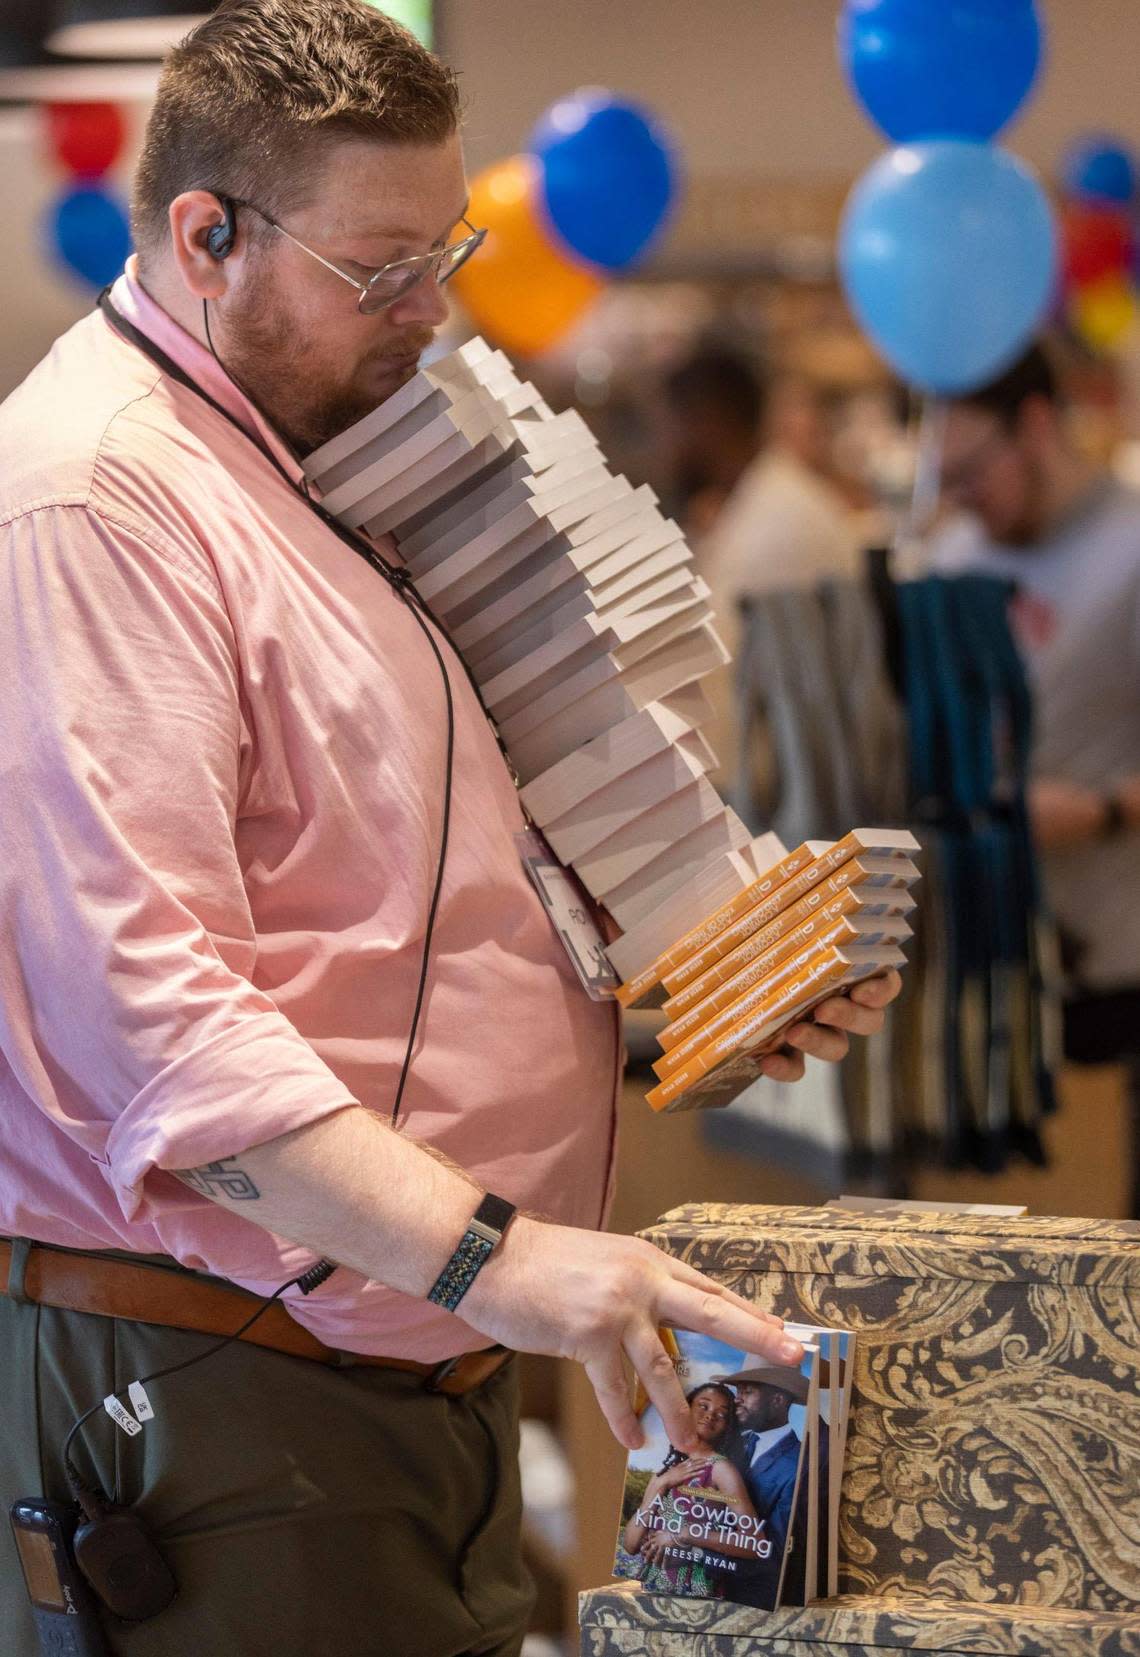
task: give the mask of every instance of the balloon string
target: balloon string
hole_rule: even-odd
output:
[[[923,398],[918,425],[914,477],[909,508],[900,526],[900,533],[896,545],[899,552],[915,560],[924,536],[931,526],[938,508],[948,410],[945,402],[935,398]]]

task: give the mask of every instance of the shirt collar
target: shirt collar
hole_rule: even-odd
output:
[[[229,376],[213,354],[190,334],[146,292],[139,278],[136,255],[132,255],[111,291],[112,302],[118,311],[184,370],[193,381],[231,415],[251,437],[269,450],[295,484],[303,485],[303,469],[293,450]]]
[[[755,1462],[765,1455],[784,1439],[789,1434],[794,1434],[794,1430],[788,1423],[782,1426],[760,1432],[750,1431],[749,1436],[750,1462]]]

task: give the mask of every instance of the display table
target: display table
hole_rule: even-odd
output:
[[[857,1332],[854,1384],[840,1518],[840,1593],[931,1597],[983,1605],[1030,1604],[1129,1614],[1140,1629],[1140,1225],[1122,1221],[901,1213],[874,1215],[819,1208],[691,1205],[672,1211],[641,1235],[762,1307],[806,1323],[844,1327]]]
[[[857,1657],[912,1651],[935,1657],[1140,1657],[1140,1225],[1122,1221],[974,1216],[733,1205],[687,1205],[666,1215],[642,1235],[765,1309],[858,1332],[840,1522],[840,1585],[844,1597],[767,1613],[722,1601],[646,1595],[636,1583],[610,1585],[580,1596],[581,1651],[585,1657]]]
[[[894,1597],[846,1598],[766,1613],[719,1601],[684,1600],[643,1594],[634,1583],[588,1591],[580,1599],[581,1657],[881,1657],[894,1657],[901,1652],[923,1653],[928,1657],[1099,1657],[1136,1657],[1140,1652],[1140,1614],[1072,1611],[1056,1608],[970,1606],[952,1602],[902,1600]]]

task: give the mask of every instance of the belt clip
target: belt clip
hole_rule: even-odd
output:
[[[454,1372],[461,1360],[462,1354],[442,1362],[427,1376],[424,1383],[425,1389],[431,1392],[440,1392],[446,1390],[444,1385]]]
[[[503,1365],[512,1355],[509,1350],[498,1344],[484,1350],[466,1353],[440,1364],[428,1377],[424,1384],[427,1390],[453,1396],[460,1396],[483,1386]],[[462,1364],[464,1373],[461,1381],[456,1378]]]
[[[7,1287],[7,1297],[15,1303],[28,1305],[33,1303],[25,1289],[25,1281],[29,1256],[34,1245],[32,1240],[22,1237],[12,1237],[10,1241],[11,1251]]]

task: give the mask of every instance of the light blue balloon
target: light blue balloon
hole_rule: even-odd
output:
[[[983,144],[945,139],[898,148],[879,159],[859,181],[847,203],[840,232],[839,261],[844,288],[855,315],[880,352],[900,376],[927,394],[955,396],[974,390],[1002,372],[1031,340],[1049,310],[1057,277],[1057,238],[1050,206],[1041,185],[1026,166],[1002,150]]]

